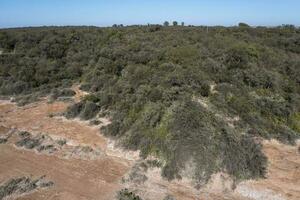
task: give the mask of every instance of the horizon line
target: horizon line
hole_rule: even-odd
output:
[[[248,25],[249,27],[254,28],[264,27],[269,28],[273,28],[287,26],[293,26],[296,28],[300,28],[300,25],[291,24],[289,23],[285,24],[271,25],[252,25],[245,22],[240,22],[236,24],[230,25],[225,25],[217,24],[213,25],[201,24],[197,25],[191,24],[186,24],[183,26],[180,24],[181,22],[175,21],[179,23],[178,24],[179,25],[175,26],[172,24],[174,21],[167,21],[170,23],[169,26],[164,26],[163,22],[160,24],[156,23],[136,24],[128,24],[116,23],[109,25],[86,25],[88,24],[76,25],[67,24],[65,25],[38,25],[18,26],[13,26],[1,27],[0,25],[0,30],[7,29],[18,29],[31,28],[56,27],[62,28],[65,27],[85,27],[106,28],[117,28],[139,26],[154,26],[173,27],[226,27],[224,28],[238,27],[240,23],[244,23]],[[118,26],[116,27],[113,26]]]

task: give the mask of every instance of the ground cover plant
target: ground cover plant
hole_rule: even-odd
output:
[[[0,185],[0,200],[5,199],[10,196],[12,195],[16,196],[17,195],[22,195],[22,194],[31,192],[34,190],[41,188],[45,188],[53,186],[55,184],[51,181],[46,181],[44,178],[46,177],[44,176],[41,177],[36,179],[33,179],[29,177],[23,177],[13,178],[4,183]]]
[[[119,200],[142,200],[139,196],[132,192],[127,189],[122,189],[122,190],[118,192],[116,199]]]

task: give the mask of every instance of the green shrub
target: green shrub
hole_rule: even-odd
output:
[[[225,168],[228,173],[232,175],[238,179],[242,179],[257,178],[264,177],[266,173],[267,159],[264,155],[261,150],[262,149],[261,145],[254,141],[254,139],[248,136],[239,136],[239,138],[228,131],[228,130],[224,129],[222,131],[220,146],[221,145],[222,161]]]
[[[98,113],[100,109],[98,105],[92,102],[88,101],[86,101],[85,104],[82,109],[80,114],[80,118],[84,120],[88,120],[94,118]]]
[[[117,200],[143,200],[140,197],[127,189],[122,189],[122,190],[118,192],[117,196]]]
[[[289,120],[290,126],[293,130],[299,133],[300,133],[300,112],[293,114],[290,118]]]
[[[251,62],[257,62],[258,56],[259,58],[259,53],[255,47],[250,45],[241,43],[241,44],[236,45],[233,47],[227,52],[226,63],[228,65],[229,69],[234,69],[238,68],[243,69],[247,68]]]
[[[34,94],[34,93],[32,94],[19,96],[14,99],[14,100],[17,104],[19,106],[23,106],[28,104],[33,103],[39,100],[40,99],[40,95],[38,94]]]
[[[85,96],[84,95],[83,101],[89,101],[95,103],[99,102],[100,101],[99,97],[95,96],[97,95],[90,94]]]
[[[93,118],[99,113],[100,109],[100,107],[96,104],[94,102],[88,101],[81,101],[83,102],[76,103],[68,107],[67,110],[64,115],[68,118],[72,118],[79,117],[84,120],[88,120]]]
[[[23,147],[27,149],[34,149],[35,147],[39,147],[41,144],[41,140],[38,138],[33,138],[27,137],[23,139],[22,139],[15,144],[19,147]]]
[[[172,195],[168,195],[162,200],[176,200],[175,197],[171,196]]]
[[[58,90],[60,89],[54,89],[52,92],[51,96],[50,94],[50,99],[52,100],[56,100],[60,97],[71,97],[77,94],[76,93],[76,92],[70,89],[64,89]]]
[[[207,83],[203,83],[200,88],[200,92],[201,96],[206,97],[208,97],[210,94],[210,85]]]
[[[55,184],[51,181],[45,181],[44,178],[46,176],[43,176],[37,179],[33,179],[26,177],[15,178],[11,179],[3,184],[4,185],[0,185],[0,199],[4,199],[10,196],[14,196],[23,195],[24,193],[28,193],[39,188],[51,187]]]
[[[0,138],[0,144],[4,144],[9,140],[7,138]]]
[[[65,117],[68,118],[68,119],[77,117],[81,112],[84,106],[84,103],[82,102],[78,102],[80,103],[76,103],[68,107],[66,112],[64,114]]]
[[[248,24],[241,22],[237,25],[240,27],[245,28],[249,28],[250,26]]]

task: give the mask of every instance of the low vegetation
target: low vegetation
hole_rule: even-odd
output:
[[[31,150],[35,150],[41,153],[42,152],[46,152],[50,154],[51,154],[55,152],[62,146],[66,144],[66,141],[62,140],[58,140],[56,141],[54,140],[50,137],[46,135],[40,134],[39,134],[35,136],[28,132],[24,131],[18,133],[19,139],[15,144],[17,147]]]
[[[224,171],[230,174],[237,180],[264,177],[267,162],[257,138],[276,139],[292,145],[299,136],[300,90],[300,29],[293,26],[283,26],[271,28],[262,27],[252,28],[242,23],[237,27],[187,27],[183,26],[165,27],[156,25],[106,28],[86,27],[54,27],[0,30],[0,47],[7,52],[14,51],[18,53],[0,56],[0,95],[19,96],[25,97],[49,95],[55,89],[60,90],[80,81],[82,89],[91,93],[81,101],[71,106],[65,114],[69,118],[79,117],[84,120],[91,120],[99,115],[111,118],[113,122],[101,131],[107,136],[117,139],[127,148],[140,151],[143,158],[154,156],[159,159],[162,167],[162,175],[169,180],[182,177],[184,171],[189,171],[199,187],[206,183],[213,173]],[[232,126],[225,118],[216,116],[216,112],[237,119]],[[202,103],[209,102],[209,108]]]
[[[127,189],[122,189],[122,190],[118,192],[117,196],[117,200],[142,200],[139,196],[132,192]]]
[[[0,200],[4,199],[12,195],[16,196],[21,195],[26,193],[31,192],[39,188],[44,188],[53,186],[54,183],[52,181],[48,181],[44,180],[45,176],[43,176],[37,179],[32,179],[28,177],[13,178],[6,182],[2,185],[0,185]]]
[[[71,97],[72,97],[76,94],[75,91],[74,91],[70,89],[60,89],[60,90],[55,88],[55,90],[54,88],[50,96],[50,101],[61,100],[66,100]]]
[[[0,138],[0,144],[4,144],[8,141],[7,138]]]

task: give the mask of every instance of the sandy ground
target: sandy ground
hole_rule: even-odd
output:
[[[141,185],[122,185],[121,180],[138,159],[138,152],[126,152],[113,146],[113,142],[102,136],[99,132],[99,127],[91,126],[78,120],[67,120],[61,117],[50,117],[50,114],[63,112],[70,103],[64,102],[55,102],[50,104],[46,100],[20,107],[6,101],[0,101],[0,136],[12,129],[25,130],[34,134],[43,133],[55,138],[66,138],[71,145],[86,145],[95,148],[100,148],[106,155],[97,160],[84,160],[71,158],[65,159],[54,155],[40,154],[33,151],[20,149],[11,144],[0,144],[0,184],[14,177],[27,176],[39,177],[43,175],[55,183],[53,187],[36,191],[32,193],[18,197],[18,199],[35,200],[51,199],[72,200],[112,200],[118,190],[127,186],[138,189],[138,193],[146,199],[155,200],[162,200],[166,194],[172,194],[178,200],[191,200],[195,199],[212,200],[223,200],[227,199],[236,200],[242,199],[269,200],[300,200],[300,155],[297,146],[284,145],[272,140],[263,143],[265,153],[268,157],[269,161],[267,180],[248,181],[238,184],[235,191],[230,191],[230,180],[226,179],[226,175],[216,175],[206,188],[200,191],[193,188],[188,180],[168,182],[160,177],[159,169],[148,170],[147,174],[148,180]],[[79,101],[82,96],[86,94],[75,88],[76,93],[75,101]]]
[[[281,144],[274,140],[269,141],[263,141],[264,151],[267,156],[269,161],[267,178],[263,180],[253,181],[249,181],[239,184],[236,191],[244,196],[251,197],[258,200],[300,200],[300,154],[298,149],[300,145],[299,141],[297,146],[292,146]]]
[[[47,179],[54,182],[54,187],[36,192],[17,199],[29,199],[33,200],[48,199],[74,200],[81,199],[110,200],[114,198],[115,192],[121,189],[120,181],[122,177],[129,169],[130,162],[120,157],[104,156],[100,159],[94,160],[64,159],[51,155],[39,154],[33,151],[18,149],[14,145],[6,144],[0,144],[0,183],[7,181],[11,178],[23,176],[31,176],[38,177],[46,174]],[[0,104],[0,134],[4,134],[11,129],[25,130],[35,134],[41,133],[49,135],[55,138],[66,138],[73,145],[87,145],[93,147],[97,147],[104,151],[107,149],[107,141],[99,133],[99,128],[89,126],[85,123],[75,120],[70,121],[59,117],[49,117],[49,114],[63,112],[70,103],[62,102],[57,102],[50,104],[45,101],[43,101],[20,107],[3,100]],[[77,95],[75,99],[80,99]]]
[[[48,115],[62,112],[67,108],[68,104],[64,102],[56,102],[52,104],[47,103],[46,101],[36,103],[32,104],[22,107],[17,107],[13,104],[0,104],[1,116],[0,123],[4,124],[7,127],[12,128],[16,128],[20,130],[26,130],[33,133],[41,133],[49,134],[54,136],[66,138],[80,144],[84,144],[94,146],[100,146],[103,150],[106,144],[105,139],[100,136],[98,128],[86,126],[79,122],[67,120],[63,118],[59,117],[54,117],[52,118]]]
[[[83,199],[101,199],[108,200],[113,199],[114,192],[121,188],[118,183],[120,177],[126,172],[127,167],[116,161],[109,159],[105,159],[93,161],[80,160],[76,159],[62,159],[52,156],[33,153],[29,151],[21,151],[9,145],[1,145],[0,148],[1,153],[0,176],[0,182],[6,180],[10,177],[31,176],[31,175],[39,177],[40,176],[46,175],[47,179],[54,181],[54,186],[49,189],[47,189],[28,195],[21,199]]]

